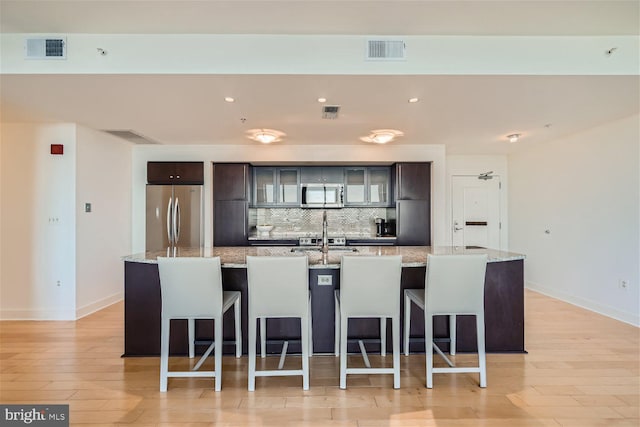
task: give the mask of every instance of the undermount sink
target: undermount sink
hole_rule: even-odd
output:
[[[302,246],[300,247],[295,247],[291,249],[291,252],[303,252],[308,251],[321,252],[323,248],[315,246],[310,246],[308,247]],[[357,248],[352,247],[340,246],[331,246],[327,248],[331,252],[341,251],[346,252],[358,252]]]

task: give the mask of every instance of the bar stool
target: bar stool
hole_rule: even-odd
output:
[[[206,377],[215,378],[215,391],[221,391],[222,375],[222,350],[223,334],[222,323],[224,313],[232,306],[234,306],[236,357],[240,357],[242,344],[240,319],[241,293],[236,291],[223,291],[220,258],[193,258],[187,257],[175,258],[157,257],[160,281],[162,305],[161,324],[160,392],[167,392],[168,377]],[[214,319],[214,342],[210,345],[191,371],[169,371],[168,367],[169,357],[170,323],[172,319],[188,319],[189,324],[196,319]],[[206,359],[214,351],[215,371],[198,371]]]
[[[427,260],[427,272],[425,278],[425,289],[405,289],[404,294],[405,313],[404,326],[404,345],[405,355],[409,354],[409,342],[411,302],[425,311],[426,388],[433,388],[433,373],[479,373],[479,387],[486,387],[486,364],[484,308],[484,289],[487,259],[487,254],[435,255],[429,254]],[[456,315],[476,315],[478,358],[479,362],[477,367],[455,367],[454,363],[446,356],[433,340],[433,319],[434,315],[450,315],[450,354],[455,355],[456,339],[455,335]],[[433,352],[434,348],[450,367],[447,368],[433,368]]]
[[[309,390],[309,359],[311,316],[308,275],[308,260],[306,256],[277,257],[262,257],[247,256],[248,304],[249,361],[248,384],[248,391],[255,391],[255,377],[260,376],[294,376],[301,375],[303,379],[303,390]],[[263,330],[267,318],[301,318],[301,328],[302,369],[290,370],[281,370],[286,353],[286,345],[283,349],[279,369],[275,370],[256,370],[256,321],[261,321],[261,342],[263,350],[266,343],[266,326]]]
[[[402,256],[343,256],[341,266],[340,291],[335,293],[336,297],[336,316],[339,316],[340,331],[339,335],[340,345],[340,389],[346,389],[346,374],[394,374],[394,388],[400,388],[400,289],[402,265]],[[393,368],[371,368],[363,346],[360,346],[367,368],[347,368],[347,335],[349,318],[381,318],[381,329],[387,318],[392,318]]]

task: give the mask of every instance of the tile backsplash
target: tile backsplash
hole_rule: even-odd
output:
[[[249,212],[249,225],[252,233],[256,232],[255,225],[260,224],[269,224],[275,226],[270,235],[282,235],[317,236],[322,234],[322,219],[323,209],[279,208],[251,208]],[[375,218],[394,219],[395,209],[389,208],[344,208],[342,209],[326,209],[327,215],[328,232],[330,236],[358,236],[375,235]]]

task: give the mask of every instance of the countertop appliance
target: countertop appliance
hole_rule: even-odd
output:
[[[200,247],[204,245],[203,220],[203,196],[202,185],[147,185],[146,190],[146,251],[172,249],[182,247]]]
[[[344,205],[344,184],[316,183],[303,183],[301,186],[302,208],[342,208]]]

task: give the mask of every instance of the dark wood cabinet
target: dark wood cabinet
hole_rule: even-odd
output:
[[[213,246],[248,246],[248,214],[250,169],[248,164],[236,163],[213,163],[213,197],[214,201]]]
[[[214,163],[213,168],[213,194],[214,200],[249,200],[249,165],[241,163]]]
[[[214,246],[248,246],[248,202],[240,200],[216,200],[214,203]]]
[[[148,184],[168,185],[202,185],[204,182],[204,162],[147,162],[147,180]]]
[[[430,213],[431,188],[430,179],[430,163],[397,163],[395,178],[396,195],[396,227],[397,245],[408,246],[431,246],[430,232],[431,228]]]
[[[430,233],[430,204],[428,200],[401,200],[396,202],[396,239],[397,245],[406,246],[431,246]]]
[[[396,166],[396,200],[426,200],[430,199],[430,163],[398,163]]]

